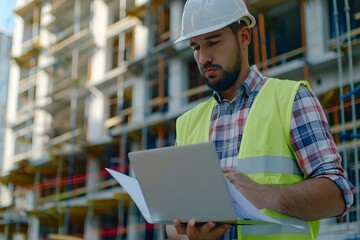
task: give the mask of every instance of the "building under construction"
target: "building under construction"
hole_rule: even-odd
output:
[[[6,118],[5,120],[6,113],[7,93],[9,81],[9,58],[12,40],[11,34],[7,31],[2,29],[0,31],[0,167],[4,161],[4,134],[6,123],[5,125]],[[3,196],[9,193],[5,185],[0,185],[0,206],[6,205],[9,200],[9,195],[7,197]]]
[[[104,169],[109,168],[131,175],[127,154],[131,151],[175,145],[175,120],[181,114],[212,95],[199,74],[192,52],[187,43],[172,44],[179,37],[184,0],[19,0],[14,11],[16,15],[10,63],[10,81],[6,120],[4,160],[0,166],[0,183],[8,190],[9,201],[0,201],[0,239],[167,239],[163,225],[147,224],[128,195]],[[298,80],[307,79],[324,107],[334,136],[351,180],[359,190],[360,104],[360,0],[246,0],[247,4],[257,20],[257,26],[253,27],[250,51],[250,63],[255,65],[267,76]],[[360,239],[359,193],[347,217],[323,220],[319,239]]]

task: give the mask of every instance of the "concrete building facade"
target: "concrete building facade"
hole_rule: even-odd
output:
[[[11,201],[0,206],[0,239],[166,239],[164,226],[147,224],[128,195],[104,169],[109,168],[132,175],[127,155],[130,151],[175,145],[175,121],[178,116],[213,94],[203,83],[188,43],[172,44],[180,32],[182,8],[186,0],[18,0],[12,46],[9,88],[5,134],[5,147],[1,169],[0,181],[11,193]],[[360,84],[360,1],[305,0],[248,0],[247,4],[256,17],[258,25],[253,28],[253,42],[250,48],[250,60],[267,76],[297,80],[307,79],[323,105],[352,182],[359,186],[358,146],[360,142],[356,133],[360,127],[360,100],[358,88]],[[323,220],[319,239],[355,239],[360,237],[359,195],[347,218],[335,218]],[[347,15],[350,19],[350,29],[347,28]]]
[[[9,61],[12,39],[11,35],[8,31],[4,30],[0,30],[0,167],[4,161],[4,150],[5,146],[4,141],[4,135],[6,124],[6,116],[7,96],[9,81],[9,67],[10,69]],[[0,204],[7,204],[9,201],[9,193],[8,189],[4,186],[0,184],[0,195],[3,196],[0,200]]]

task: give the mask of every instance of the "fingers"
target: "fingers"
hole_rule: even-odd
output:
[[[174,226],[178,234],[186,234],[187,226],[186,224],[181,224],[179,220],[177,219],[175,219],[174,222]]]
[[[229,224],[222,224],[213,229],[212,233],[214,236],[218,236],[215,238],[218,238],[223,235],[230,229],[231,225]]]
[[[217,225],[213,222],[209,222],[199,227],[196,226],[196,222],[195,219],[191,219],[188,223],[187,227],[186,232],[188,236],[199,235],[199,234],[202,235],[207,234]]]
[[[224,168],[222,169],[224,174],[228,174],[233,173],[237,170],[234,168]]]
[[[223,235],[230,228],[230,224],[225,224],[217,225],[213,222],[209,222],[202,225],[201,226],[197,225],[195,219],[191,219],[188,223],[187,225],[181,225],[179,221],[175,220],[174,225],[179,234],[186,234],[189,238],[190,240],[193,239],[216,239]]]
[[[230,182],[239,181],[244,181],[248,179],[247,175],[234,169],[232,169],[226,168],[228,169],[223,169],[223,172],[224,174]]]

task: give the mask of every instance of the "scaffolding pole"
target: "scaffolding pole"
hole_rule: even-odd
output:
[[[76,135],[75,134],[77,118],[76,114],[77,114],[78,103],[77,94],[77,88],[76,88],[71,91],[70,115],[70,127],[71,131],[70,150],[69,163],[68,168],[68,172],[69,180],[67,186],[67,190],[69,193],[74,190],[73,189],[73,178],[75,173],[74,169],[75,153],[75,146],[76,142],[75,139]],[[67,199],[65,204],[66,208],[64,215],[64,234],[69,234],[70,216],[70,199]]]
[[[260,41],[261,55],[262,59],[261,66],[264,71],[266,71],[268,70],[267,55],[266,38],[265,25],[264,12],[262,11],[258,13],[259,25]]]
[[[356,110],[355,95],[351,93],[352,125],[352,130],[353,138],[352,140],[354,148],[354,156],[355,178],[355,186],[357,190],[355,194],[356,206],[356,218],[357,226],[356,228],[358,233],[360,229],[360,210],[359,187],[359,170],[358,155],[357,138],[356,115]],[[345,8],[344,10],[346,15],[347,37],[348,50],[349,72],[349,78],[351,91],[354,92],[353,66],[352,47],[351,33],[350,18],[350,12],[349,1],[345,0]]]
[[[150,95],[151,88],[148,88],[147,86],[150,80],[150,62],[151,54],[150,49],[152,45],[153,41],[152,40],[152,36],[153,36],[150,30],[147,37],[147,44],[148,44],[144,61],[144,72],[145,88],[146,86],[145,92],[144,105],[145,106],[144,111],[144,117],[147,118],[151,112],[150,105],[147,105],[148,100]],[[138,225],[138,233],[137,237],[140,239],[146,239],[146,222],[140,215],[137,219]],[[148,127],[145,123],[141,129],[141,149],[148,149]],[[145,26],[151,29],[151,18],[150,13],[152,2],[153,1],[149,0],[148,1],[145,6],[146,10],[146,15],[145,13],[144,20]]]
[[[300,8],[301,24],[301,28],[302,44],[303,52],[304,64],[305,62],[303,72],[304,78],[306,81],[310,81],[310,77],[309,66],[307,58],[307,42],[305,18],[305,16],[306,0],[300,0]]]
[[[333,2],[333,10],[334,8],[333,16],[333,20],[335,25],[336,39],[337,58],[338,72],[338,78],[340,102],[341,127],[342,131],[340,132],[345,133],[345,120],[344,105],[344,101],[342,97],[343,95],[343,73],[341,57],[340,38],[340,33],[339,29],[338,16],[339,14],[337,8],[337,0],[332,0]],[[340,151],[343,153],[343,166],[346,170],[348,161],[347,156],[347,151],[345,146],[346,140],[345,138],[341,137],[341,143],[342,143]],[[349,218],[349,214],[346,215],[347,234],[349,234],[350,227],[349,224],[350,220]]]

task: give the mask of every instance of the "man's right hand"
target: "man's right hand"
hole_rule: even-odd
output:
[[[213,240],[217,239],[223,235],[224,235],[226,231],[230,228],[230,224],[224,224],[218,225],[214,222],[210,222],[203,224],[199,226],[196,223],[195,219],[191,219],[187,224],[183,224],[178,220],[174,220],[174,226],[178,235],[187,235],[189,240]]]

